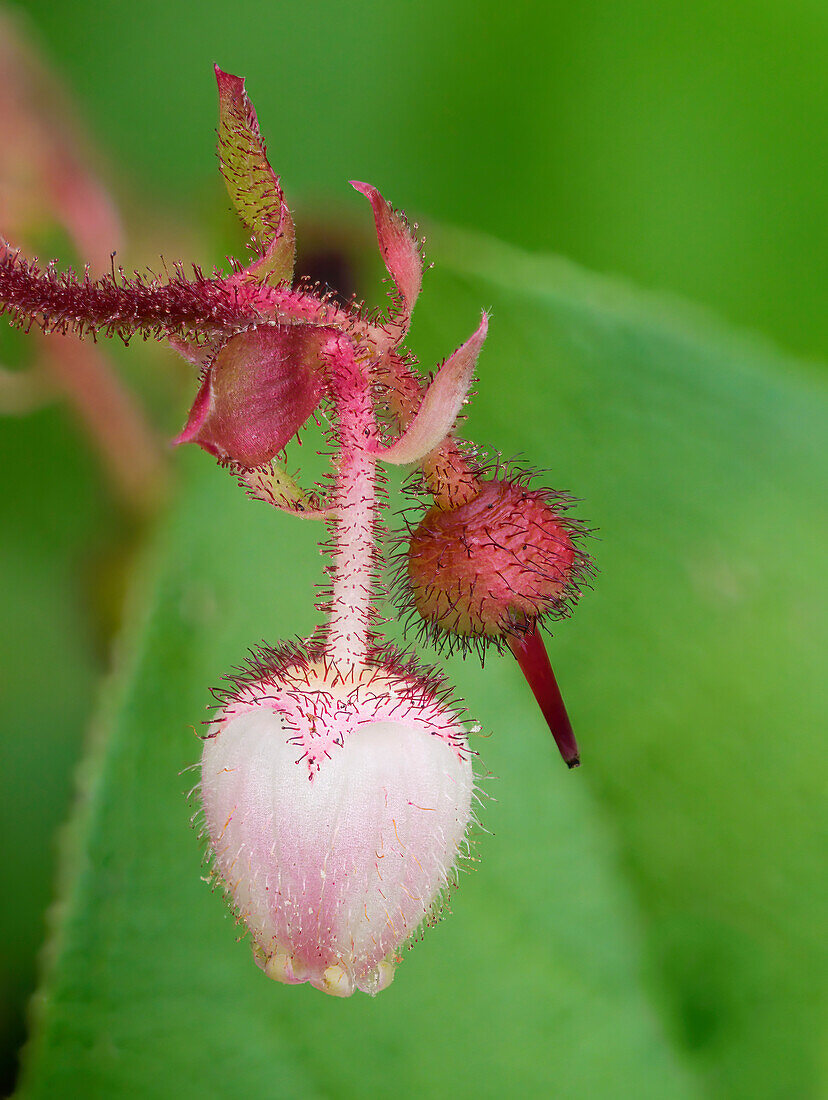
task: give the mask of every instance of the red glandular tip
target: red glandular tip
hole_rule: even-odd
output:
[[[542,638],[535,624],[528,630],[523,634],[509,638],[509,645],[537,701],[564,760],[569,768],[579,767],[580,755],[569,718]]]

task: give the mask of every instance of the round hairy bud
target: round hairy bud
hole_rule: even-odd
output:
[[[572,539],[576,526],[562,514],[566,502],[548,490],[530,490],[516,480],[482,481],[477,497],[457,507],[445,510],[436,505],[428,509],[411,536],[405,563],[408,600],[438,641],[469,645],[476,641],[505,640],[529,630],[540,616],[565,614],[571,601],[578,596],[580,580],[589,563]]]
[[[424,922],[436,917],[441,894],[448,887],[470,821],[473,776],[465,732],[454,711],[436,697],[434,682],[392,662],[341,677],[332,664],[294,653],[271,655],[264,675],[241,686],[211,725],[203,749],[201,791],[214,866],[252,938],[255,960],[270,978],[289,984],[308,982],[324,992],[346,997],[356,989],[373,994],[385,988],[393,978],[398,949]]]

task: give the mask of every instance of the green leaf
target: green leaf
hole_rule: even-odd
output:
[[[492,657],[484,668],[454,659],[449,671],[488,735],[476,738],[486,791],[477,867],[453,898],[454,915],[410,951],[388,992],[342,1002],[268,982],[252,963],[221,901],[199,879],[199,844],[187,825],[199,744],[192,731],[205,716],[207,689],[242,659],[247,645],[307,633],[313,625],[312,586],[319,578],[313,527],[251,504],[199,454],[184,456],[181,494],[144,570],[119,674],[110,685],[100,723],[105,732],[76,824],[77,863],[27,1059],[23,1097],[383,1096],[726,1097],[816,1097],[816,1020],[826,916],[818,882],[819,699],[817,609],[826,581],[818,553],[817,433],[825,400],[796,364],[751,341],[553,261],[528,257],[460,235],[431,240],[437,268],[427,281],[411,341],[426,364],[440,358],[485,306],[493,317],[468,433],[552,470],[549,481],[584,498],[583,516],[599,529],[597,587],[549,646],[580,740],[584,766],[573,774],[563,767],[513,661]]]
[[[35,986],[35,957],[44,936],[44,912],[52,894],[56,849],[54,833],[70,811],[73,770],[94,703],[101,664],[101,622],[95,622],[89,605],[113,580],[116,517],[104,518],[100,501],[101,488],[93,456],[88,453],[65,412],[54,405],[25,417],[4,416],[0,421],[0,467],[7,472],[3,489],[3,537],[0,541],[2,667],[0,674],[0,759],[0,833],[3,837],[0,874],[8,895],[0,908],[0,1092],[5,1093],[6,1074],[15,1062],[23,1028],[22,1008]],[[4,359],[10,341],[0,339]]]

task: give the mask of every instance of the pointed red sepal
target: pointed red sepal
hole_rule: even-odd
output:
[[[475,333],[440,366],[422,399],[418,411],[406,429],[394,443],[384,448],[378,446],[374,452],[383,462],[401,465],[418,462],[442,443],[451,430],[467,399],[479,353],[486,338],[488,327],[488,315],[484,312],[479,326]]]
[[[420,245],[404,215],[392,207],[372,185],[358,181],[350,181],[352,186],[369,200],[374,215],[379,247],[387,269],[397,289],[400,302],[400,312],[397,322],[404,336],[408,329],[411,314],[421,289],[423,261]]]
[[[240,218],[257,239],[260,257],[246,269],[246,274],[258,281],[275,285],[292,282],[295,255],[295,229],[291,214],[285,202],[279,178],[273,170],[268,160],[266,147],[261,135],[255,110],[246,92],[243,78],[224,72],[216,64],[215,71],[219,96],[218,152],[221,172],[231,199]]]
[[[541,635],[534,624],[526,633],[509,639],[509,645],[536,699],[552,733],[561,754],[568,767],[573,768],[580,765],[580,755],[569,718]]]

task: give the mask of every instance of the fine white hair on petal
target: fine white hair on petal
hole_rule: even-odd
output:
[[[347,733],[332,744],[310,772],[297,741],[297,718],[281,712],[274,698],[238,712],[231,707],[217,718],[205,743],[202,764],[202,797],[215,865],[252,936],[259,964],[272,978],[291,983],[306,981],[327,992],[342,996],[359,989],[374,993],[391,982],[395,949],[416,931],[445,887],[461,850],[471,815],[474,779],[461,725],[450,711],[437,728],[432,705],[425,714],[409,697],[394,716],[373,720],[367,703],[352,712]]]

